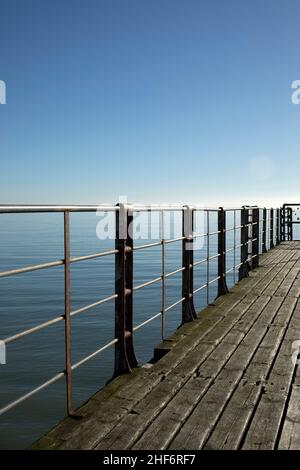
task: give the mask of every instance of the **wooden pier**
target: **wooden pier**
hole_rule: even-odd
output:
[[[66,418],[46,435],[32,446],[36,449],[226,449],[300,449],[300,375],[297,363],[297,342],[300,338],[300,242],[291,241],[282,243],[260,257],[260,265],[230,291],[200,313],[196,321],[184,325],[156,351],[164,356],[152,366],[135,369],[133,373],[124,375],[116,379],[95,395],[77,411],[83,419]]]

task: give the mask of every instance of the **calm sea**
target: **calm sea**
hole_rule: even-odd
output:
[[[0,279],[0,339],[4,338],[64,313],[64,289],[63,266]],[[0,366],[0,407],[24,394],[64,369],[64,323],[60,323],[9,344],[7,348],[7,364]],[[0,215],[0,271],[63,258],[63,214],[31,214],[10,215]],[[65,416],[65,382],[61,380],[0,417],[0,448],[25,448]],[[98,300],[114,293],[114,256],[71,264],[71,307],[75,309]],[[72,363],[77,361],[99,348],[114,337],[114,301],[92,309],[72,318]],[[74,371],[74,399],[76,408],[103,386],[111,378],[113,370],[113,348],[110,348]],[[114,240],[99,240],[96,235],[96,226],[99,221],[95,214],[71,214],[71,256],[79,256],[114,248]],[[161,275],[161,246],[134,252],[134,284],[136,285]],[[134,293],[134,325],[138,324],[161,310],[161,293],[160,284],[154,284]],[[136,332],[133,340],[140,365],[152,359],[154,347],[161,341],[161,321],[160,317]],[[167,245],[167,273],[181,267],[181,242]],[[181,297],[181,272],[167,280],[167,306]],[[168,312],[166,322],[168,336],[179,326],[181,315],[181,304]],[[205,263],[195,267],[195,289],[206,282],[207,271]],[[201,310],[207,302],[207,291],[204,289],[194,296],[196,309]],[[207,254],[207,242],[203,239],[195,253],[195,261],[205,258]],[[196,224],[195,232],[202,233],[206,230],[206,221],[201,216]],[[216,253],[216,236],[210,236],[210,256]],[[210,281],[216,277],[216,259],[210,262]],[[213,301],[216,295],[216,282],[210,286],[209,301]],[[216,229],[216,214],[211,213],[210,230]],[[233,251],[227,256],[227,270],[233,266]],[[227,248],[233,247],[233,232],[228,232]],[[232,285],[234,280],[233,271],[228,276],[228,285]],[[135,240],[135,245],[148,243],[153,240]],[[227,227],[233,226],[233,217],[227,219]],[[240,261],[238,247],[236,253],[236,264]],[[180,219],[175,216],[174,223],[180,226]],[[238,230],[236,237],[237,245],[241,236]]]

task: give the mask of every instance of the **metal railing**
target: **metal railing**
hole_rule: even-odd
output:
[[[167,313],[178,305],[182,306],[181,324],[195,320],[197,316],[194,301],[195,294],[206,289],[206,305],[210,300],[210,286],[216,283],[217,297],[228,293],[227,276],[232,273],[235,284],[237,271],[239,280],[247,276],[250,271],[258,266],[260,254],[280,243],[281,223],[280,209],[276,209],[276,215],[274,219],[274,209],[270,209],[247,206],[240,208],[232,208],[205,209],[195,206],[133,206],[120,204],[116,206],[24,206],[0,205],[0,214],[39,213],[63,212],[64,234],[64,258],[46,263],[32,265],[0,272],[0,278],[46,269],[62,265],[64,270],[64,313],[49,320],[5,338],[2,341],[7,345],[60,322],[64,322],[65,340],[65,368],[45,382],[0,409],[1,415],[47,387],[65,377],[66,383],[67,412],[69,416],[76,416],[73,409],[72,376],[73,371],[110,347],[115,347],[114,377],[131,371],[137,364],[133,341],[133,334],[157,318],[161,317],[161,336],[165,337]],[[70,270],[71,264],[108,256],[115,256],[115,293],[111,295],[72,311],[70,303]],[[111,301],[115,301],[115,337],[92,353],[73,364],[71,360],[71,323],[73,317],[93,308]],[[100,210],[115,213],[115,248],[110,250],[83,256],[70,257],[70,214],[77,212],[96,212]],[[152,210],[157,211],[161,214],[161,236],[159,241],[141,245],[134,245],[129,228],[133,221],[134,213]],[[161,275],[133,287],[133,261],[135,252],[149,249],[161,246],[162,269]],[[161,284],[161,310],[139,324],[133,327],[133,297],[135,292],[155,284]],[[182,212],[182,236],[174,238],[165,238],[165,212]],[[166,246],[177,242],[182,242],[182,266],[170,272],[166,270]],[[182,285],[181,297],[170,305],[166,305],[166,286],[169,279],[179,273],[182,275]],[[193,244],[198,238],[206,239],[206,256],[200,260],[194,261]],[[194,268],[206,264],[206,282],[198,287],[194,287]],[[194,232],[195,216],[196,212],[201,212],[206,222],[206,229],[201,233]],[[217,236],[217,254],[211,254],[210,240],[212,236]],[[212,260],[217,260],[217,276],[210,280]],[[210,230],[212,213],[217,214],[217,225],[214,230]],[[233,256],[233,265],[227,270],[227,257],[230,252]],[[231,248],[227,247],[227,235],[233,232],[233,242]],[[227,229],[226,223],[230,213],[234,224]],[[236,238],[240,233],[240,243]],[[237,249],[240,255],[240,263],[237,254]],[[274,227],[276,235],[274,241]]]
[[[295,234],[295,226],[300,224],[300,203],[285,203],[280,210],[280,227],[279,236],[281,241],[287,240],[290,241],[295,239],[299,240],[299,228]]]

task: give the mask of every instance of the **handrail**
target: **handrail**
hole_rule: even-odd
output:
[[[177,205],[99,205],[17,205],[1,204],[0,214],[37,213],[49,213],[58,212],[64,214],[64,259],[16,268],[0,272],[2,278],[63,265],[65,282],[65,310],[63,314],[14,334],[2,340],[7,345],[55,324],[61,321],[65,322],[65,369],[34,389],[0,409],[1,415],[62,378],[66,377],[67,409],[68,415],[73,416],[72,372],[92,358],[111,347],[115,346],[115,365],[114,376],[131,371],[137,364],[133,342],[133,334],[157,318],[162,317],[161,332],[164,340],[166,314],[178,305],[182,305],[182,315],[181,324],[190,321],[194,321],[197,317],[194,304],[195,295],[206,289],[206,305],[210,302],[210,286],[217,282],[217,296],[228,293],[227,278],[231,272],[235,283],[237,270],[240,280],[259,264],[259,255],[281,242],[282,209],[268,209],[255,206],[245,206],[241,208],[204,208],[199,206]],[[70,267],[73,263],[105,257],[114,255],[116,272],[114,293],[95,302],[70,311]],[[71,319],[77,315],[113,300],[115,301],[115,336],[107,343],[74,364],[71,363]],[[115,248],[106,251],[75,257],[70,257],[70,228],[69,219],[71,213],[92,212],[98,211],[111,212],[115,214],[116,227]],[[161,211],[162,228],[160,240],[142,245],[135,245],[129,235],[129,227],[133,220],[133,212]],[[162,268],[161,275],[137,285],[133,285],[133,255],[144,250],[161,246]],[[137,325],[133,326],[133,295],[143,289],[160,283],[162,292],[161,310]],[[168,211],[180,211],[182,215],[182,236],[171,238],[165,238],[164,225],[164,214]],[[166,272],[166,245],[177,242],[182,242],[182,265],[170,272]],[[181,273],[182,279],[182,291],[179,299],[166,306],[166,285],[170,278]],[[200,238],[206,239],[206,256],[199,260],[194,260],[193,243]],[[194,288],[194,268],[206,264],[206,283]],[[194,215],[202,211],[205,215],[206,231],[197,234],[194,230]],[[217,235],[218,243],[217,253],[211,254],[210,238]],[[210,230],[211,222],[211,213],[217,214],[217,229]],[[211,263],[215,259],[217,264],[217,275],[211,279]],[[226,229],[226,218],[229,213],[233,213],[233,225]],[[233,266],[226,268],[227,253],[233,253]],[[227,248],[229,232],[233,234],[233,246]],[[121,227],[125,230],[125,237],[121,236]],[[237,250],[240,250],[240,263],[237,257]],[[237,233],[240,233],[240,242],[237,242]],[[236,220],[239,211],[241,221]]]
[[[62,212],[66,211],[71,212],[94,212],[99,210],[104,211],[119,211],[118,205],[101,204],[85,205],[57,205],[27,204],[0,204],[0,213],[15,213],[22,212],[26,213],[37,212]],[[186,204],[175,204],[177,205],[168,204],[164,205],[158,204],[149,205],[133,204],[129,206],[132,211],[162,211],[160,210],[169,211],[179,211],[185,208]],[[207,212],[219,212],[221,208],[209,208],[198,205],[191,206],[193,210],[201,210]],[[223,208],[226,212],[241,211],[240,206],[235,208]],[[263,207],[253,206],[246,206],[248,210],[256,208],[263,209]]]

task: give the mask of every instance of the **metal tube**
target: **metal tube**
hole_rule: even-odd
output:
[[[161,242],[156,242],[148,244],[134,246],[133,249],[135,251],[141,250],[157,246],[160,246],[161,244]]]
[[[280,243],[280,209],[277,208],[276,211],[276,245],[279,245]]]
[[[220,257],[220,256],[219,252],[218,254],[210,256],[207,259],[207,257],[193,263],[194,267],[196,266],[207,262],[207,260],[211,261],[212,260]]]
[[[220,276],[217,276],[217,277],[211,280],[210,280],[208,284],[210,285],[219,280],[220,278]]]
[[[64,265],[64,260],[56,260],[58,261],[49,262],[36,265],[32,265],[7,271],[0,272],[0,278],[26,273],[58,266]],[[112,255],[116,253],[116,250],[109,250],[109,251],[97,253],[92,254],[83,256],[70,258],[70,263],[73,263],[93,259],[106,256]]]
[[[252,263],[253,255],[253,213],[252,209],[248,210],[248,217],[251,217],[251,222],[250,222],[248,231],[249,241],[250,242],[248,246],[249,253],[248,254],[249,260],[249,264],[248,268],[250,272],[251,271],[253,267]],[[250,231],[250,235],[249,233]]]
[[[260,209],[256,208],[252,210],[252,219],[253,223],[252,230],[252,259],[252,268],[254,269],[258,267],[259,263],[259,210]]]
[[[210,225],[209,221],[210,222],[209,216],[210,214],[208,210],[207,215],[207,256],[207,293],[206,291],[207,297],[207,304],[209,304],[209,286],[210,268],[209,258],[210,256],[210,237],[209,239],[210,231],[209,233]]]
[[[166,300],[166,258],[165,260],[166,254],[165,233],[165,215],[164,211],[162,211],[161,216],[162,225],[161,232],[162,242],[161,240],[162,248],[162,339],[164,339],[165,335],[165,328]]]
[[[26,330],[6,338],[2,341],[6,344],[10,343],[35,332],[57,323],[65,319],[65,315],[63,315],[53,319]]]
[[[3,340],[6,344],[17,340],[23,337],[43,329],[47,327],[57,323],[65,319],[65,315],[61,315],[43,323],[29,329],[23,331],[12,336],[8,337]],[[107,302],[116,298],[117,296],[114,294],[98,301],[80,308],[71,312],[70,313],[70,317],[77,315],[88,310],[92,308],[103,304]]]
[[[263,220],[262,237],[262,253],[266,253],[267,251],[266,239],[267,227],[267,209],[265,208],[263,208]]]
[[[274,211],[272,207],[270,210],[270,249],[274,248]]]
[[[179,237],[172,239],[165,240],[165,243],[168,244],[173,243],[184,240],[184,239],[183,235],[182,237]]]
[[[227,270],[226,269],[226,274],[228,274],[233,271],[234,271],[235,267],[234,269],[234,265],[233,267]]]
[[[194,263],[194,267],[202,264],[207,262],[207,258],[206,258],[199,260],[195,262]]]
[[[117,294],[113,294],[109,296],[100,300],[87,305],[73,311],[70,314],[71,317],[77,315],[86,311],[90,309],[103,304],[107,302],[117,298]]]
[[[72,366],[72,370],[74,370],[78,368],[80,366],[88,361],[93,358],[100,353],[104,351],[110,347],[116,344],[118,340],[116,339],[114,339],[89,355],[79,361],[73,365]]]
[[[109,205],[105,204],[93,205],[40,205],[36,204],[34,205],[22,204],[24,205],[16,204],[0,204],[0,213],[21,213],[62,212],[68,211],[69,212],[94,212],[98,211],[111,212],[109,211],[115,212],[119,210],[119,205]],[[186,206],[180,205],[133,205],[131,209],[135,212],[146,211],[144,212],[153,211],[181,211]],[[198,206],[194,206],[194,211],[213,212],[218,212],[219,209],[215,208],[205,208]],[[241,208],[224,208],[225,211],[239,211]],[[252,205],[248,207],[251,209]]]
[[[226,232],[226,233],[232,231],[236,230],[235,229],[235,227],[232,227],[223,231]],[[234,213],[235,215],[235,212]]]
[[[116,254],[116,250],[111,250],[107,251],[98,253],[76,257],[70,258],[70,263],[73,263],[87,260],[94,259],[111,255]]]
[[[177,274],[177,273],[182,272],[186,270],[186,267],[183,267],[179,268],[173,271],[166,274],[165,275],[166,278],[170,277]]]
[[[207,288],[208,285],[210,285],[215,282],[219,280],[220,278],[218,275],[217,277],[211,280],[207,283],[204,284],[198,288],[193,291],[194,294],[206,288]]]
[[[64,298],[65,310],[65,359],[66,381],[67,407],[67,412],[70,417],[74,414],[72,402],[72,379],[71,356],[71,328],[70,305],[70,233],[69,212],[65,210],[64,215],[64,262],[65,270],[64,268],[65,294]]]
[[[233,259],[234,277],[234,283],[236,283],[236,211],[234,211],[234,235],[233,246],[234,252]]]
[[[2,278],[20,274],[48,268],[62,265],[64,264],[64,260],[59,260],[51,262],[35,265],[27,266],[22,268],[12,269],[14,270],[4,271],[0,272],[0,278]]]
[[[133,328],[133,330],[134,332],[138,330],[147,324],[151,322],[155,319],[162,315],[162,312],[160,312],[158,313],[141,323]]]
[[[151,285],[161,281],[162,280],[162,276],[155,278],[149,281],[147,281],[141,284],[134,287],[133,286],[133,291],[137,291]]]
[[[285,206],[284,206],[280,208],[280,242],[285,241],[285,231],[286,233],[285,226],[285,215],[286,211],[285,210]]]
[[[176,306],[184,302],[185,298],[186,297],[182,297],[182,298],[172,304],[165,309],[166,312],[170,310]]]
[[[197,233],[193,234],[193,237],[194,239],[199,238],[205,238],[207,235],[207,233],[202,233],[198,234]]]
[[[114,212],[118,210],[118,206],[94,205],[46,205],[0,205],[0,213],[49,213],[66,212],[64,211],[73,212],[90,212],[103,211],[105,212],[114,211]]]
[[[28,399],[40,391],[44,389],[50,385],[56,382],[65,376],[65,372],[60,372],[50,379],[34,389],[17,399],[0,409],[0,415],[1,415]]]
[[[206,288],[207,287],[207,283],[203,284],[205,285],[200,286],[200,287],[193,290],[193,294],[197,293],[202,290]]]

